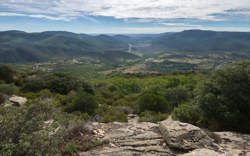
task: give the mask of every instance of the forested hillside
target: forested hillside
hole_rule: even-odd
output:
[[[152,47],[153,49],[162,50],[170,50],[186,52],[205,53],[210,53],[233,52],[250,52],[250,33],[244,32],[220,32],[212,31],[192,30],[188,30],[182,32],[171,34],[166,34],[154,39],[152,42]]]
[[[89,56],[93,57],[100,56],[105,52],[105,55],[109,55],[109,51],[119,53],[120,56],[125,58],[129,55],[131,58],[133,54],[125,54],[128,48],[129,37],[115,36],[113,37],[105,35],[93,36],[82,34],[76,34],[68,32],[53,32],[31,33],[27,33],[19,31],[7,31],[5,32],[0,32],[0,56],[1,54],[0,62],[9,62],[13,63],[22,62],[31,62],[44,61],[48,60],[52,58],[64,58],[76,56]]]
[[[66,73],[50,73],[38,71],[34,72],[28,70],[18,71],[11,67],[4,65],[0,65],[0,141],[0,153],[4,155],[33,155],[34,153],[42,155],[54,155],[58,153],[62,155],[72,155],[78,152],[87,151],[95,147],[110,144],[100,139],[95,139],[92,133],[87,127],[91,121],[106,123],[117,121],[120,122],[128,122],[128,116],[135,113],[139,118],[138,122],[156,122],[164,120],[170,115],[175,119],[214,131],[234,131],[244,133],[250,133],[249,128],[249,113],[250,107],[249,100],[250,61],[246,62],[240,62],[233,65],[218,69],[205,75],[194,73],[163,75],[146,74],[144,75],[128,75],[124,74],[107,77],[103,79],[82,79]],[[12,95],[17,95],[20,99],[27,98],[26,104],[17,104],[11,102],[11,98],[18,98]]]

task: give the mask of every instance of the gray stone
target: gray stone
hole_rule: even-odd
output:
[[[128,123],[119,123],[115,122],[106,124],[98,123],[100,124],[94,123],[94,125],[90,124],[88,126],[92,129],[94,134],[101,129],[102,134],[106,136],[101,140],[110,143],[105,147],[101,149],[94,149],[90,151],[80,153],[81,156],[90,155],[95,156],[134,156],[138,155],[149,156],[165,156],[172,155],[171,151],[166,147],[163,146],[164,141],[160,133],[158,128],[158,124],[151,123],[145,122],[138,122],[138,116],[130,114],[129,117]]]
[[[214,139],[211,138],[207,135],[208,134],[198,127],[194,126],[190,124],[184,123],[177,121],[172,120],[171,116],[166,120],[161,122],[159,126],[162,135],[167,144],[170,148],[177,149],[184,151],[188,151],[201,148],[210,148],[215,145],[214,144]]]
[[[27,98],[16,96],[15,95],[11,97],[10,96],[9,100],[12,104],[13,103],[14,106],[20,106],[24,105],[27,101]]]
[[[138,116],[133,115],[129,115],[128,123],[120,123],[116,122],[104,124],[105,123],[87,123],[88,128],[98,140],[105,142],[104,146],[91,149],[90,151],[79,153],[80,156],[151,156],[176,156],[180,155],[187,156],[250,156],[250,136],[248,135],[239,134],[228,132],[216,132],[215,134],[221,138],[221,142],[215,143],[213,138],[206,130],[206,132],[199,128],[190,124],[174,121],[171,118],[158,124],[145,122],[138,122]]]

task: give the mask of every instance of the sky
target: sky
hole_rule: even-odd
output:
[[[13,30],[19,30],[29,32],[56,31],[68,31],[77,33],[98,34],[102,33],[127,34],[150,34],[168,32],[176,32],[185,30],[196,29],[222,31],[233,31],[250,32],[250,0],[0,0],[0,31]]]

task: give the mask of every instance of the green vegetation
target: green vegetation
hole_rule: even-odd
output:
[[[66,146],[64,151],[64,155],[65,154],[73,155],[77,153],[77,145],[71,143],[67,145]]]
[[[147,93],[143,94],[140,98],[139,96],[139,108],[140,112],[144,112],[146,110],[150,110],[152,111],[165,113],[170,111],[170,106],[166,100],[162,96],[153,94],[154,93]]]
[[[209,74],[187,73],[161,74],[132,74],[114,73],[101,78],[87,79],[76,77],[69,73],[48,72],[24,70],[20,71],[10,70],[3,70],[14,78],[10,81],[1,80],[0,85],[0,155],[37,155],[55,155],[59,153],[66,155],[75,155],[79,151],[83,151],[91,149],[104,144],[103,142],[98,142],[84,125],[86,120],[108,123],[109,122],[128,122],[127,114],[138,114],[140,122],[158,122],[164,120],[171,114],[174,119],[193,124],[205,128],[218,131],[223,130],[227,130],[246,133],[250,133],[249,128],[249,111],[250,102],[249,95],[250,65],[249,61],[244,61],[215,70]],[[28,103],[20,107],[4,107],[8,98],[14,94],[28,98]]]
[[[4,65],[0,65],[0,73],[1,77],[0,75],[0,80],[7,82],[5,83],[9,83],[13,82],[14,78],[15,72],[10,66]]]
[[[174,51],[190,52],[191,53],[195,52],[203,53],[216,52],[214,53],[227,52],[236,52],[234,51],[243,52],[249,52],[250,47],[248,43],[249,43],[249,39],[250,33],[230,32],[218,32],[212,31],[192,30],[187,30],[182,32],[170,34],[164,34],[160,37],[156,38],[152,41],[152,48],[157,49],[166,49]]]
[[[117,107],[112,107],[114,108],[109,108],[105,113],[103,119],[100,121],[105,123],[112,122],[127,122],[127,115],[123,112],[121,108]]]
[[[61,121],[55,121],[53,124],[45,126],[43,122],[52,119],[50,118],[57,114],[54,113],[50,105],[39,101],[31,104],[28,104],[22,107],[16,108],[6,108],[2,107],[0,111],[0,120],[1,118],[0,129],[1,133],[0,134],[0,151],[1,155],[25,155],[30,156],[37,155],[52,155],[57,153],[59,145],[62,143],[63,132],[65,127],[59,123]],[[53,134],[49,133],[53,130],[57,129],[59,127],[57,133]]]
[[[129,58],[136,58],[136,56],[127,52],[129,37],[127,42],[119,37],[113,36],[113,37],[105,35],[94,36],[83,34],[76,34],[68,32],[61,32],[57,31],[53,32],[31,33],[27,33],[19,31],[7,31],[5,32],[0,32],[0,56],[1,54],[0,62],[8,63],[27,62],[31,62],[46,61],[54,59],[63,58],[69,58],[83,56],[87,56],[95,58],[104,58],[108,60],[115,54],[124,59]]]
[[[198,89],[197,103],[202,111],[204,116],[204,120],[211,126],[215,125],[219,127],[211,127],[221,130],[230,130],[242,132],[249,132],[249,127],[250,123],[249,121],[250,115],[248,111],[250,107],[250,99],[249,95],[250,87],[250,62],[242,62],[233,66],[229,66],[215,71],[202,83]]]
[[[1,92],[8,95],[18,94],[19,92],[19,88],[13,84],[0,84],[0,92]]]
[[[0,104],[4,103],[5,99],[3,94],[0,92]]]
[[[94,112],[97,107],[97,104],[95,99],[93,95],[86,92],[82,90],[80,90],[74,95],[70,95],[73,97],[69,97],[67,98],[72,98],[70,103],[67,104],[65,109],[68,113],[69,112],[79,111],[83,113],[88,113],[89,115],[93,115]]]
[[[183,122],[190,123],[194,125],[202,126],[202,116],[200,108],[198,106],[191,102],[187,103],[184,103],[173,109],[172,115],[173,119],[179,120]]]
[[[167,119],[168,115],[169,114],[159,112],[149,111],[145,111],[141,113],[140,114],[139,122],[152,122],[154,123]]]
[[[96,140],[98,141],[92,141],[88,143],[84,150],[86,151],[96,147],[99,146],[103,145],[103,142]]]

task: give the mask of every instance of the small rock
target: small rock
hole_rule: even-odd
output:
[[[10,96],[9,100],[12,104],[13,103],[14,106],[20,106],[24,105],[27,101],[27,98],[16,96],[15,95],[11,97]]]

